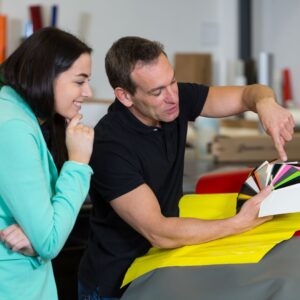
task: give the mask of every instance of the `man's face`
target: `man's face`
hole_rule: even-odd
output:
[[[138,63],[135,67],[131,74],[131,78],[137,86],[135,94],[130,96],[132,104],[129,109],[143,124],[150,126],[160,126],[160,121],[166,122],[170,122],[176,119],[179,114],[179,103],[177,82],[174,76],[174,71],[167,58],[163,53],[156,60],[149,64]]]

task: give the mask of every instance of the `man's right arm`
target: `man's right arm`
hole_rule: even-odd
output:
[[[271,219],[271,217],[258,218],[258,212],[261,203],[264,199],[271,191],[270,186],[251,199],[246,202],[239,213],[233,217],[221,220],[204,220],[192,218],[166,217],[162,215],[158,201],[151,189],[145,184],[143,184],[133,190],[111,201],[111,205],[121,218],[147,239],[153,246],[160,248],[175,248],[186,245],[200,244],[206,242],[246,231],[259,225]]]

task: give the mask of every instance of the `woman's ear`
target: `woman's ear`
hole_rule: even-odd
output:
[[[120,87],[118,87],[114,89],[114,92],[116,97],[124,106],[128,108],[132,106],[133,102],[132,102],[130,93],[128,92],[124,89]]]

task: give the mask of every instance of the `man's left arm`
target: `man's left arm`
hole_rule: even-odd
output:
[[[238,114],[247,111],[252,111],[257,113],[262,124],[266,132],[272,137],[274,144],[281,159],[285,161],[288,159],[284,147],[285,143],[291,140],[294,131],[295,123],[291,113],[278,104],[275,99],[275,95],[272,89],[266,86],[255,84],[254,85],[240,86],[210,87],[206,102],[201,113],[201,116],[212,117],[223,117]]]

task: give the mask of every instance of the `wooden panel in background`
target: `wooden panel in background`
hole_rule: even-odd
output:
[[[205,53],[176,53],[175,56],[175,76],[178,82],[184,82],[199,83],[201,84],[212,85],[212,58],[211,54]]]

